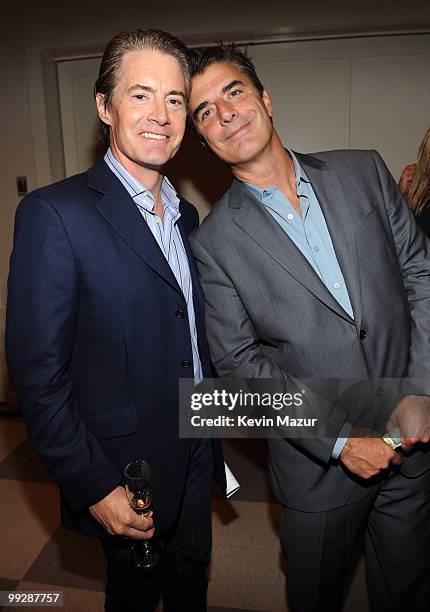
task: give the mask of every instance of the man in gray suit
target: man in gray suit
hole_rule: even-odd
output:
[[[195,53],[189,116],[201,140],[232,169],[234,182],[191,239],[206,297],[206,319],[212,357],[219,376],[275,379],[287,382],[293,377],[317,378],[400,379],[420,378],[427,395],[430,358],[430,246],[414,222],[392,178],[379,155],[373,151],[334,151],[304,156],[284,148],[273,126],[271,101],[248,58],[232,47],[203,49]],[[387,428],[402,427],[402,449],[398,453],[380,436],[359,437],[351,427],[347,411],[334,404],[329,421],[334,438],[269,439],[271,481],[275,494],[284,507],[281,537],[288,561],[288,595],[291,612],[335,612],[341,610],[345,583],[359,532],[365,528],[367,577],[371,611],[427,611],[430,600],[430,472],[428,398],[421,392],[408,391],[398,397],[384,423]],[[386,406],[388,385],[375,385],[374,401]],[[405,433],[414,414],[416,428]]]

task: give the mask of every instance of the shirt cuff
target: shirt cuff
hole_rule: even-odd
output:
[[[332,452],[332,459],[338,459],[347,441],[352,428],[352,424],[345,422],[340,431]]]

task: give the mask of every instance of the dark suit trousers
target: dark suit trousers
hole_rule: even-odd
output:
[[[287,556],[287,584],[288,598],[291,612],[341,612],[346,580],[350,571],[359,535],[365,531],[365,547],[366,569],[370,608],[370,612],[428,612],[430,604],[430,470],[417,477],[409,478],[396,474],[383,481],[377,489],[360,501],[344,507],[325,512],[301,512],[285,507],[281,531],[281,541]]]
[[[158,569],[148,574],[136,572],[132,566],[130,556],[130,543],[126,539],[107,536],[102,543],[107,561],[106,612],[152,612],[156,608],[162,593],[164,612],[204,612],[206,608],[207,578],[206,569],[210,559],[211,543],[211,488],[213,476],[213,464],[211,440],[192,440],[191,445],[189,470],[179,517],[173,529],[162,540],[165,544],[162,560]],[[167,452],[166,461],[170,460]]]

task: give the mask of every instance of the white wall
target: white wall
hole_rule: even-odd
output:
[[[58,131],[59,118],[56,113],[56,83],[53,58],[95,49],[100,50],[116,31],[124,27],[159,27],[191,41],[205,42],[229,39],[264,38],[267,33],[274,34],[350,33],[362,30],[419,29],[430,31],[430,3],[423,0],[404,2],[367,0],[355,3],[338,0],[295,2],[280,0],[269,2],[254,2],[219,0],[216,4],[206,5],[196,1],[176,3],[144,3],[140,0],[129,0],[125,5],[110,1],[92,2],[81,0],[65,3],[54,0],[34,1],[8,3],[1,16],[2,52],[0,62],[1,95],[0,100],[0,115],[2,119],[0,145],[0,337],[4,323],[8,260],[12,241],[13,217],[19,199],[16,193],[15,176],[26,175],[30,190],[61,177],[64,167]],[[0,349],[0,401],[8,394],[3,355]],[[404,83],[405,75],[399,75],[399,88]]]
[[[301,152],[346,148],[359,149],[377,148],[385,160],[392,174],[397,178],[405,165],[416,158],[417,148],[430,122],[430,34],[409,36],[402,35],[301,42],[267,45],[251,48],[259,74],[274,103],[274,121],[284,143]]]

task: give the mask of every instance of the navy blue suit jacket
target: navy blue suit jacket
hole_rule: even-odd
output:
[[[178,378],[193,377],[193,367],[185,367],[193,360],[185,299],[167,262],[139,211],[121,183],[102,160],[86,172],[32,193],[23,200],[17,211],[9,284],[6,338],[7,356],[13,384],[26,420],[32,443],[43,459],[62,493],[62,519],[65,526],[96,535],[101,530],[88,513],[88,507],[103,498],[121,481],[123,469],[129,461],[141,458],[150,462],[153,473],[156,527],[160,534],[171,527],[177,515],[184,486],[189,454],[189,440],[178,437]],[[180,204],[181,217],[178,223],[189,258],[200,353],[204,375],[211,375],[204,325],[204,304],[197,271],[186,236],[198,223],[197,211],[183,199]],[[222,484],[222,454],[219,444],[214,443],[215,463]],[[185,317],[176,316],[177,311],[184,311]]]

